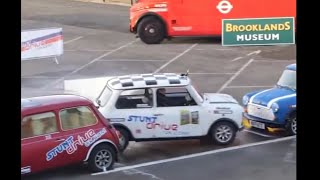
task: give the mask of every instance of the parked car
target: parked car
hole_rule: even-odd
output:
[[[75,163],[87,162],[90,169],[94,172],[111,169],[113,166],[114,162],[118,160],[119,138],[115,128],[110,124],[108,120],[104,118],[91,101],[83,97],[75,95],[52,95],[46,96],[27,98],[21,99],[21,174],[25,174],[34,173]]]
[[[243,96],[243,103],[245,110],[243,124],[246,128],[259,129],[270,131],[280,131],[284,130],[290,135],[295,135],[297,132],[296,107],[296,64],[291,64],[286,67],[278,81],[275,87],[270,89],[266,89],[250,92]]]
[[[210,93],[199,94],[192,84],[190,78],[185,74],[180,75],[173,73],[161,73],[157,74],[143,74],[114,77],[106,81],[105,86],[97,99],[98,109],[114,126],[122,135],[121,151],[124,151],[130,141],[149,141],[194,138],[205,139],[209,139],[213,142],[220,145],[226,145],[233,142],[238,131],[242,129],[241,123],[242,119],[243,107],[231,96],[226,94]]]

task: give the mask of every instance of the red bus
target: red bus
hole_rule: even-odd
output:
[[[222,19],[258,18],[287,17],[296,17],[296,0],[265,0],[263,1],[253,0],[182,0],[135,0],[130,9],[130,32],[135,33],[144,43],[151,44],[156,44],[160,43],[167,38],[182,36],[221,36],[222,30]]]

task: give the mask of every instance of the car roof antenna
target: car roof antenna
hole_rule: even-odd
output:
[[[188,71],[184,74],[181,74],[181,76],[188,76],[189,72],[189,69],[186,70]]]

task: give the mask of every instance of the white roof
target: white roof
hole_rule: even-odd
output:
[[[132,89],[141,88],[160,87],[185,86],[189,84],[190,80],[187,76],[179,75],[175,73],[158,73],[154,74],[135,74],[122,76],[118,76],[111,79],[107,82],[110,88],[119,90],[122,89]]]

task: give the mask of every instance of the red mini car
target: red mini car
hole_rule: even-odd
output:
[[[118,158],[119,138],[118,133],[114,127],[99,112],[91,101],[83,97],[75,95],[52,95],[48,96],[34,97],[26,99],[21,99],[21,174],[33,173],[49,169],[82,162],[88,162],[88,167],[94,172],[111,169],[114,163]]]

